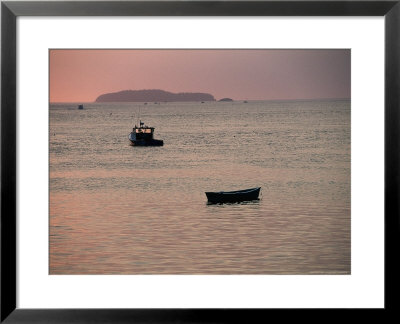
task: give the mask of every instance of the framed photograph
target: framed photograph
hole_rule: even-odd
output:
[[[399,286],[394,260],[399,246],[399,210],[398,206],[400,7],[399,1],[127,1],[123,2],[3,1],[1,7],[2,40],[1,119],[2,192],[1,205],[1,321],[6,323],[33,322],[75,323],[216,322],[255,321],[257,317],[290,310],[310,317],[310,312],[340,310],[369,310],[365,316],[389,316],[396,312],[394,293]]]

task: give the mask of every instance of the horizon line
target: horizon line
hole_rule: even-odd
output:
[[[270,102],[279,101],[310,101],[327,100],[325,101],[334,100],[351,100],[351,96],[350,98],[309,98],[287,99],[232,99],[233,101],[231,102],[246,101],[266,101]],[[145,101],[124,101],[106,102],[86,101],[49,101],[49,104],[69,104],[74,103],[79,104],[79,103],[83,104],[102,103],[144,103]],[[163,101],[159,103],[175,103],[196,102],[198,101]],[[207,102],[219,102],[218,98],[214,101],[204,101]],[[228,97],[224,97],[222,98],[226,98]]]

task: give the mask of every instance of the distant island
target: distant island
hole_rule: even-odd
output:
[[[215,101],[213,95],[205,93],[173,93],[162,90],[153,89],[151,90],[127,90],[111,93],[102,94],[96,98],[95,102],[182,102],[205,101]]]
[[[223,102],[231,102],[234,100],[230,98],[223,98],[218,101]]]

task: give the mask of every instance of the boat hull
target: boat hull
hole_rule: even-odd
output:
[[[257,200],[259,199],[260,187],[256,188],[254,188],[243,190],[227,192],[207,192],[205,193],[207,197],[209,203],[232,203],[237,202]]]
[[[132,146],[163,146],[163,140],[158,140],[155,139],[151,140],[130,140]]]

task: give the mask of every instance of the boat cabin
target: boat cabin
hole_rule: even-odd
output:
[[[139,126],[141,127],[137,127],[135,124],[135,126],[133,129],[132,136],[131,136],[133,140],[144,140],[148,141],[149,140],[153,140],[154,127],[150,127],[142,125]]]

